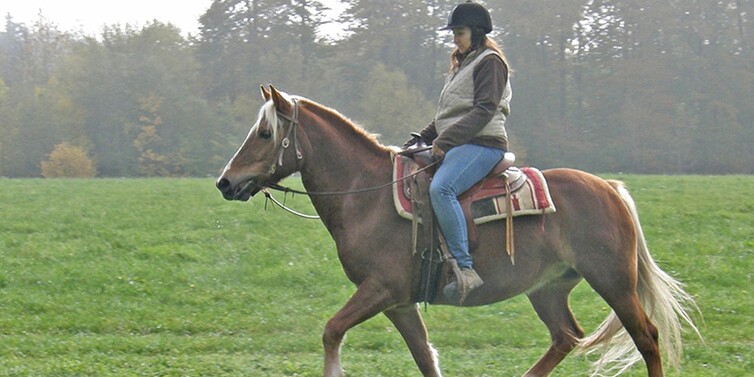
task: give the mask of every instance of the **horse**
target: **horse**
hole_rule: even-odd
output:
[[[471,292],[461,306],[484,306],[524,293],[551,335],[551,346],[524,376],[548,376],[571,351],[586,352],[603,351],[592,367],[595,374],[608,366],[620,373],[643,359],[650,377],[663,376],[662,358],[677,368],[682,350],[681,327],[688,325],[699,334],[689,313],[696,305],[681,283],[660,269],[649,253],[634,202],[623,182],[603,179],[579,170],[560,168],[543,170],[557,211],[551,214],[515,217],[513,224],[516,255],[515,265],[504,254],[505,227],[498,221],[479,225],[477,232],[479,246],[472,255],[484,285]],[[437,353],[429,341],[420,310],[419,286],[420,256],[412,253],[412,222],[397,215],[389,185],[396,148],[382,145],[376,137],[335,110],[302,97],[289,95],[271,86],[260,90],[266,103],[260,108],[258,119],[215,183],[225,199],[246,201],[260,191],[274,186],[297,171],[315,209],[335,243],[337,255],[348,279],[357,287],[355,293],[326,324],[322,335],[325,377],[345,376],[340,359],[341,345],[347,330],[383,312],[402,336],[423,376],[441,376]],[[593,334],[586,336],[569,308],[568,295],[583,278],[613,310]],[[432,304],[456,306],[440,293]]]

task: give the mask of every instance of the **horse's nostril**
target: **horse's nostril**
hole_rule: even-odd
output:
[[[224,192],[230,185],[230,181],[224,178],[221,178],[216,182],[216,186],[219,190]]]

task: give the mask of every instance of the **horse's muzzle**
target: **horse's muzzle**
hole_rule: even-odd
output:
[[[216,181],[216,186],[226,200],[230,200],[247,201],[263,188],[257,183],[256,179],[251,179],[236,185],[233,185],[228,179],[221,177]]]

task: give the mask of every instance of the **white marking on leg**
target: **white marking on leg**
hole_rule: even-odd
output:
[[[435,372],[437,376],[441,377],[442,375],[439,364],[439,354],[437,350],[435,349],[431,343],[428,343],[428,346],[431,352],[434,368]]]
[[[345,336],[344,336],[337,345],[337,346],[332,349],[325,349],[325,364],[324,377],[342,377],[346,375],[341,365],[340,359],[340,355],[341,349]]]

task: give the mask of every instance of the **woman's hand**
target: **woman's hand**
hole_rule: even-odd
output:
[[[417,133],[412,132],[411,135],[412,137],[403,144],[403,148],[404,150],[409,148],[415,145],[419,142],[421,141],[421,135]]]
[[[432,155],[438,158],[443,158],[445,153],[444,151],[435,144],[432,147],[431,151],[431,155]]]

